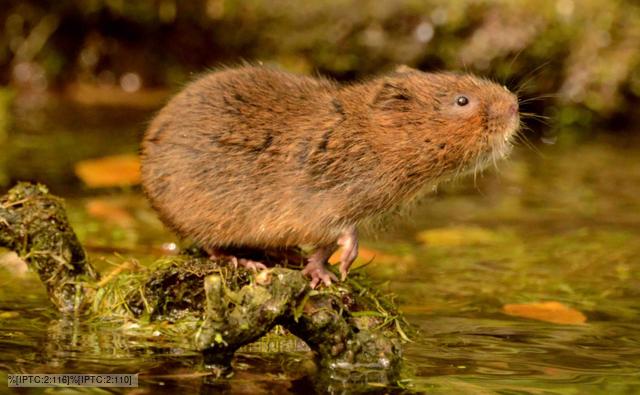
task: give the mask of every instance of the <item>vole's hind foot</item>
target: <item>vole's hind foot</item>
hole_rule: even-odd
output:
[[[209,259],[216,261],[217,260],[224,260],[229,259],[236,270],[239,266],[249,270],[256,271],[262,270],[267,268],[267,266],[260,262],[249,259],[243,258],[239,258],[226,252],[219,248],[205,247],[205,251],[209,254]]]
[[[333,281],[338,281],[337,276],[328,269],[328,260],[331,255],[336,249],[336,245],[330,245],[328,246],[320,247],[315,250],[313,254],[309,257],[308,262],[304,269],[302,270],[302,274],[311,278],[310,287],[315,289],[321,282],[326,286],[330,286]]]
[[[255,261],[243,258],[238,259],[237,257],[231,257],[231,260],[233,264],[236,269],[240,266],[246,269],[251,270],[257,272],[257,271],[267,269],[267,266],[260,262]]]
[[[341,276],[341,281],[344,281],[346,278],[350,267],[355,260],[358,254],[358,239],[356,229],[355,227],[351,227],[342,234],[338,240],[337,244],[341,246],[343,249],[341,256],[341,262],[339,267]]]
[[[214,261],[219,260],[224,258],[226,256],[222,252],[217,249],[212,248],[208,247],[202,247],[202,248],[208,255],[210,260]]]

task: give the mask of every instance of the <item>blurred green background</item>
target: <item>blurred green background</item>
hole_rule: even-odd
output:
[[[73,85],[72,96],[100,96],[99,92],[80,90],[75,84],[119,88],[129,91],[168,87],[174,89],[198,73],[217,66],[257,61],[275,63],[289,70],[305,73],[320,73],[341,80],[352,80],[383,72],[400,63],[426,70],[456,70],[471,71],[505,83],[524,99],[537,99],[522,104],[525,111],[549,117],[550,128],[572,128],[580,137],[595,124],[611,130],[626,129],[628,124],[639,119],[636,109],[640,101],[640,6],[639,2],[616,0],[485,0],[463,1],[435,0],[319,0],[302,2],[287,0],[135,0],[3,0],[0,16],[3,28],[0,40],[0,83],[13,90],[37,93],[45,91],[68,92]],[[545,129],[532,120],[530,125],[542,134]],[[146,96],[139,99],[146,103],[153,100]]]

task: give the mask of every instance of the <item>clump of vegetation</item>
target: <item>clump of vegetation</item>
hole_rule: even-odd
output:
[[[64,314],[73,313],[94,320],[136,322],[141,335],[147,323],[149,337],[158,327],[152,323],[167,322],[163,332],[172,333],[173,328],[182,328],[174,334],[192,336],[192,346],[202,352],[206,363],[220,374],[230,373],[232,357],[238,349],[263,337],[279,325],[300,338],[315,352],[320,366],[342,376],[352,371],[373,370],[384,375],[386,383],[396,380],[401,359],[401,340],[408,340],[402,328],[404,323],[392,301],[368,285],[363,277],[353,274],[348,281],[318,290],[312,289],[300,270],[278,267],[255,273],[242,268],[231,268],[229,262],[211,260],[195,252],[159,260],[146,269],[126,260],[101,279],[92,267],[67,220],[61,200],[49,194],[45,186],[20,183],[0,199],[0,246],[14,251],[38,272],[54,305]]]
[[[68,222],[62,200],[50,195],[45,186],[20,183],[0,199],[0,246],[15,251],[36,272],[47,289],[49,298],[58,310],[64,313],[78,313],[84,310],[92,298],[92,289],[86,285],[98,280],[99,276],[87,259],[85,252]]]

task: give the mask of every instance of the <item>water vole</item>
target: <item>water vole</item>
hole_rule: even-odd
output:
[[[326,267],[327,259],[339,246],[343,246],[340,271],[344,279],[358,252],[356,226],[367,218],[383,213],[412,198],[425,186],[480,167],[506,154],[519,123],[517,98],[504,87],[474,76],[449,73],[426,73],[404,67],[390,74],[358,84],[342,86],[324,79],[295,75],[262,66],[247,66],[210,73],[188,85],[161,110],[148,128],[142,144],[142,180],[145,191],[164,222],[182,236],[191,238],[210,252],[226,247],[276,248],[301,245],[316,246],[303,272],[312,278],[311,285],[328,284],[336,278]]]

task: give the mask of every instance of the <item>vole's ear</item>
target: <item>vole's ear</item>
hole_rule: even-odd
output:
[[[378,90],[375,95],[372,103],[374,107],[383,108],[391,108],[399,106],[405,106],[412,99],[409,90],[404,85],[403,81],[401,81],[390,79],[385,79],[379,86]]]

